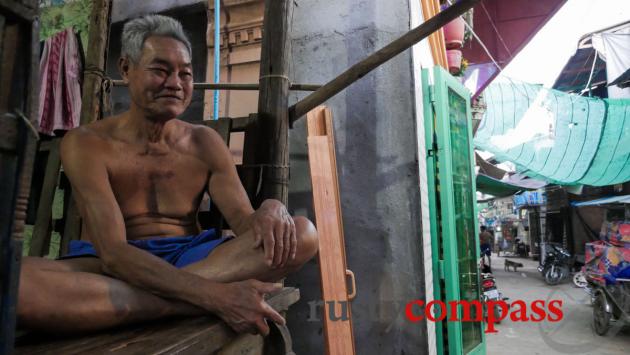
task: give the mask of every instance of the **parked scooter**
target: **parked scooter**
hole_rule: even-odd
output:
[[[523,242],[519,239],[517,239],[516,244],[516,255],[517,255],[524,258],[528,256],[529,254],[529,246]]]
[[[553,243],[546,243],[546,251],[544,261],[541,265],[538,266],[538,270],[543,276],[547,284],[551,285],[555,285],[559,283],[570,275],[571,255],[565,248]]]
[[[496,301],[507,300],[497,288],[496,281],[494,276],[491,272],[490,268],[484,263],[484,259],[482,258],[480,263],[481,279],[481,299],[483,306],[483,313],[484,319],[487,319],[488,312],[487,303],[489,301]],[[493,309],[490,311],[494,312],[494,318],[498,324],[501,322],[501,307],[495,303]]]

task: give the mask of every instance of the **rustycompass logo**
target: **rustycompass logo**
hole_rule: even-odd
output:
[[[405,315],[408,320],[415,323],[425,319],[432,322],[446,321],[451,322],[479,322],[484,321],[486,325],[485,333],[498,333],[494,325],[509,317],[512,322],[540,322],[544,321],[555,322],[561,321],[564,316],[562,309],[563,300],[535,300],[528,305],[525,301],[517,300],[510,303],[502,300],[483,302],[477,300],[469,301],[451,301],[447,303],[439,300],[432,301],[427,304],[422,300],[414,300],[407,303],[405,309]],[[490,311],[484,313],[484,309],[493,310],[498,307],[498,312]]]

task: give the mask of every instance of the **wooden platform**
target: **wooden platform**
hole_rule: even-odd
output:
[[[211,316],[189,318],[167,319],[157,322],[147,323],[121,328],[117,328],[106,332],[69,338],[56,337],[34,334],[28,334],[17,338],[15,354],[114,354],[118,355],[139,354],[292,354],[290,337],[286,328],[280,327],[271,327],[272,332],[266,339],[259,335],[238,335],[219,319]],[[276,310],[280,312],[286,311],[293,304],[299,300],[299,290],[287,287],[266,300]]]

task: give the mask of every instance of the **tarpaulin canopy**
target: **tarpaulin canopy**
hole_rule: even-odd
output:
[[[523,188],[518,186],[509,184],[497,179],[495,179],[486,175],[480,174],[476,178],[476,186],[478,191],[497,197],[505,197],[513,195],[523,190]]]
[[[630,195],[624,195],[622,196],[617,196],[597,199],[595,200],[580,202],[573,202],[572,205],[576,207],[587,206],[605,205],[612,204],[630,204]]]
[[[545,88],[538,85],[515,82],[510,83],[493,83],[484,92],[487,108],[474,140],[476,148],[493,153],[496,160],[512,162],[520,173],[556,184],[604,186],[630,181],[630,105],[630,99],[609,99],[589,98]]]

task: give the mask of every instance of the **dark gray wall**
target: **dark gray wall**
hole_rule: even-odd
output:
[[[195,5],[161,12],[161,14],[173,17],[181,22],[191,42],[193,55],[192,58],[194,82],[204,82],[206,77],[207,55],[206,35],[207,23],[207,13],[205,5]],[[126,21],[113,23],[111,27],[110,40],[108,47],[107,68],[107,75],[114,79],[121,79],[117,65],[120,56],[122,27]],[[204,103],[204,91],[196,90],[193,94],[191,105],[180,118],[190,122],[200,121],[203,119]],[[112,90],[112,98],[113,114],[118,114],[128,109],[130,102],[127,87],[114,87]],[[144,15],[146,13],[140,13],[136,16]]]
[[[382,66],[327,102],[333,113],[348,268],[355,272],[358,292],[352,306],[356,354],[422,354],[427,352],[426,324],[408,322],[404,316],[404,305],[412,299],[424,299],[424,280],[418,167],[411,56],[409,50]],[[293,19],[292,44],[292,81],[298,83],[324,83],[410,29],[408,0],[350,0],[341,2],[333,0],[297,0]],[[302,299],[288,314],[296,354],[323,354],[322,322],[310,319],[308,301],[321,300],[319,269],[316,261],[312,261],[287,282],[300,287]],[[305,119],[301,119],[290,133],[291,175],[289,206],[293,212],[314,218],[307,157]],[[294,92],[289,99],[292,103],[306,95]]]

